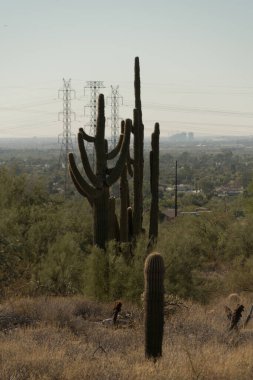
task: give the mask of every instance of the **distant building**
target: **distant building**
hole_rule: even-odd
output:
[[[175,217],[175,209],[173,208],[168,208],[161,210],[159,214],[159,218],[160,222],[168,222],[172,221]],[[202,207],[198,207],[200,208],[197,208],[193,211],[179,211],[178,209],[178,216],[188,216],[186,215],[193,216],[198,216],[205,213],[212,213],[212,211],[207,208]]]
[[[168,139],[171,141],[176,142],[180,142],[185,143],[194,141],[194,133],[192,132],[182,132],[173,135]]]
[[[160,222],[168,221],[166,222],[168,222],[174,219],[175,217],[175,209],[173,208],[165,208],[167,209],[160,210],[159,213],[159,218]]]
[[[188,184],[178,184],[177,189],[178,189],[178,193],[183,193],[198,194],[202,192],[202,190],[200,189],[195,190],[197,189],[192,188],[192,185]],[[174,191],[175,187],[172,185],[168,185],[170,186],[166,186],[164,190],[168,192],[170,192]]]
[[[194,133],[193,132],[189,132],[188,135],[188,139],[189,141],[193,141],[194,139]]]
[[[244,187],[237,187],[225,186],[221,186],[216,188],[215,189],[215,195],[219,197],[232,196],[237,196],[241,194],[243,194],[244,189],[242,188]]]

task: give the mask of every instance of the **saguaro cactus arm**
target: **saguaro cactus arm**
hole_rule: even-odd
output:
[[[69,153],[69,160],[70,170],[72,174],[75,179],[75,182],[73,183],[77,184],[78,187],[88,198],[93,199],[99,197],[99,196],[101,193],[99,190],[94,188],[87,183],[80,173],[76,165],[74,157],[72,153]]]
[[[84,128],[80,128],[79,131],[79,133],[81,133],[83,139],[88,142],[93,143],[94,143],[95,139],[95,137],[89,135],[82,129]]]
[[[118,143],[117,144],[113,150],[107,154],[107,160],[109,160],[113,159],[117,156],[121,149],[124,138],[124,132],[125,124],[123,120],[121,123],[121,132]]]
[[[115,165],[107,179],[107,185],[110,186],[119,179],[120,176],[125,164],[127,159],[127,155],[129,148],[130,136],[132,125],[132,121],[129,119],[127,119],[125,125],[125,130],[124,137],[121,150],[120,155]]]
[[[87,197],[86,193],[85,193],[79,185],[74,176],[71,170],[71,169],[69,170],[71,178],[76,188],[80,195],[85,196],[83,197]]]
[[[133,171],[132,166],[134,161],[131,157],[130,155],[130,151],[128,149],[127,158],[127,163],[128,175],[129,173],[130,177],[133,177]]]
[[[119,140],[117,144],[114,149],[107,154],[107,160],[111,160],[115,158],[120,151],[124,137],[124,134],[120,134]]]
[[[87,196],[87,195],[82,189],[79,185],[74,176],[71,170],[69,170],[71,178],[74,184],[74,185],[81,196],[86,197],[91,207],[93,207],[93,200]]]
[[[84,168],[87,176],[88,178],[91,182],[94,187],[102,188],[102,183],[101,178],[98,178],[93,172],[90,165],[83,140],[82,134],[79,131],[78,136],[78,144],[82,162]]]

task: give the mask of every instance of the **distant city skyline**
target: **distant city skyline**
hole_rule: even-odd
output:
[[[83,109],[89,98],[84,97],[83,88],[88,80],[104,80],[106,97],[110,95],[110,86],[119,85],[119,91],[124,99],[124,106],[120,108],[120,117],[131,118],[134,104],[133,73],[134,56],[139,56],[141,68],[143,117],[146,133],[150,134],[156,121],[160,123],[162,137],[181,132],[192,132],[196,135],[253,135],[253,51],[252,47],[253,33],[252,23],[253,15],[253,2],[249,0],[185,0],[129,1],[125,2],[113,0],[92,2],[73,0],[36,1],[32,0],[10,0],[0,2],[0,38],[1,50],[0,73],[0,138],[11,137],[56,136],[62,132],[62,124],[58,119],[58,114],[62,109],[62,102],[57,97],[58,89],[62,87],[62,78],[72,79],[72,88],[76,90],[77,99],[72,101],[72,109],[77,113],[77,120],[72,123],[73,134],[89,120],[83,116]],[[110,105],[105,112],[110,117]],[[108,134],[110,129],[108,121]]]

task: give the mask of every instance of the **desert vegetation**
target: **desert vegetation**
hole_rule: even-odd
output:
[[[143,310],[128,303],[123,303],[121,313],[131,313],[132,323],[128,325],[105,326],[100,322],[112,314],[113,304],[86,301],[83,297],[43,297],[34,298],[11,299],[1,303],[0,316],[1,355],[0,378],[4,380],[15,379],[114,379],[215,379],[250,379],[253,373],[252,358],[253,351],[252,342],[252,320],[245,329],[229,332],[229,322],[224,311],[224,304],[234,307],[227,299],[221,298],[205,307],[190,301],[176,302],[171,306],[164,325],[163,354],[162,358],[156,362],[146,360],[144,355]],[[241,302],[245,305],[245,309],[249,310],[252,300],[249,295],[242,295]]]
[[[77,191],[66,197],[49,190],[52,179],[45,181],[45,176],[17,172],[17,167],[0,166],[0,207],[1,211],[0,230],[0,336],[1,342],[0,379],[126,379],[250,379],[253,374],[251,359],[253,351],[252,338],[253,269],[252,252],[252,183],[240,171],[244,166],[241,157],[232,159],[231,155],[218,153],[215,157],[211,154],[206,162],[213,170],[208,173],[203,166],[202,159],[182,152],[178,174],[182,181],[194,183],[194,172],[198,173],[203,192],[179,196],[179,206],[191,210],[197,206],[208,206],[207,212],[196,216],[190,214],[174,218],[169,221],[162,219],[159,206],[172,206],[172,195],[161,190],[159,175],[164,179],[174,168],[174,157],[160,154],[159,143],[160,125],[156,123],[149,143],[150,153],[144,153],[144,126],[142,116],[139,58],[135,58],[134,74],[135,106],[132,119],[122,122],[119,143],[109,152],[105,132],[104,97],[99,95],[96,136],[89,136],[81,127],[78,136],[81,164],[73,153],[69,155],[70,176]],[[214,187],[226,180],[245,182],[245,191],[235,200],[215,198]],[[94,143],[96,159],[93,169],[86,150],[86,143]],[[118,199],[112,195],[113,185],[119,193]]]

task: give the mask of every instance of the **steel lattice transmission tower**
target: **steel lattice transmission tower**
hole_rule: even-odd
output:
[[[64,191],[65,197],[69,193],[71,181],[69,174],[68,165],[68,156],[69,152],[74,152],[74,148],[72,138],[76,136],[71,132],[71,123],[74,117],[75,119],[75,113],[71,111],[71,103],[72,97],[75,97],[75,91],[71,89],[71,78],[68,81],[63,78],[63,88],[58,91],[58,97],[63,99],[63,111],[58,113],[58,119],[61,120],[62,118],[63,126],[63,131],[58,137],[58,143],[61,143],[61,147],[59,159],[59,168],[64,168]]]
[[[119,109],[120,105],[123,105],[123,97],[119,95],[118,86],[115,87],[111,86],[111,96],[107,98],[107,101],[110,101],[111,109],[111,118],[110,116],[111,124],[111,148],[114,148],[117,144],[118,138],[120,134],[120,124]]]
[[[90,127],[89,128],[89,133],[91,136],[95,136],[97,117],[97,106],[98,96],[100,92],[100,89],[105,88],[103,81],[88,81],[87,80],[86,85],[84,88],[84,95],[86,95],[86,89],[90,90],[89,91],[90,97],[89,103],[85,106],[84,111],[87,107],[90,111],[89,116],[89,122],[86,126]],[[92,164],[94,168],[95,163],[94,146],[92,143],[92,147],[90,150],[88,145],[87,147],[92,157]]]

